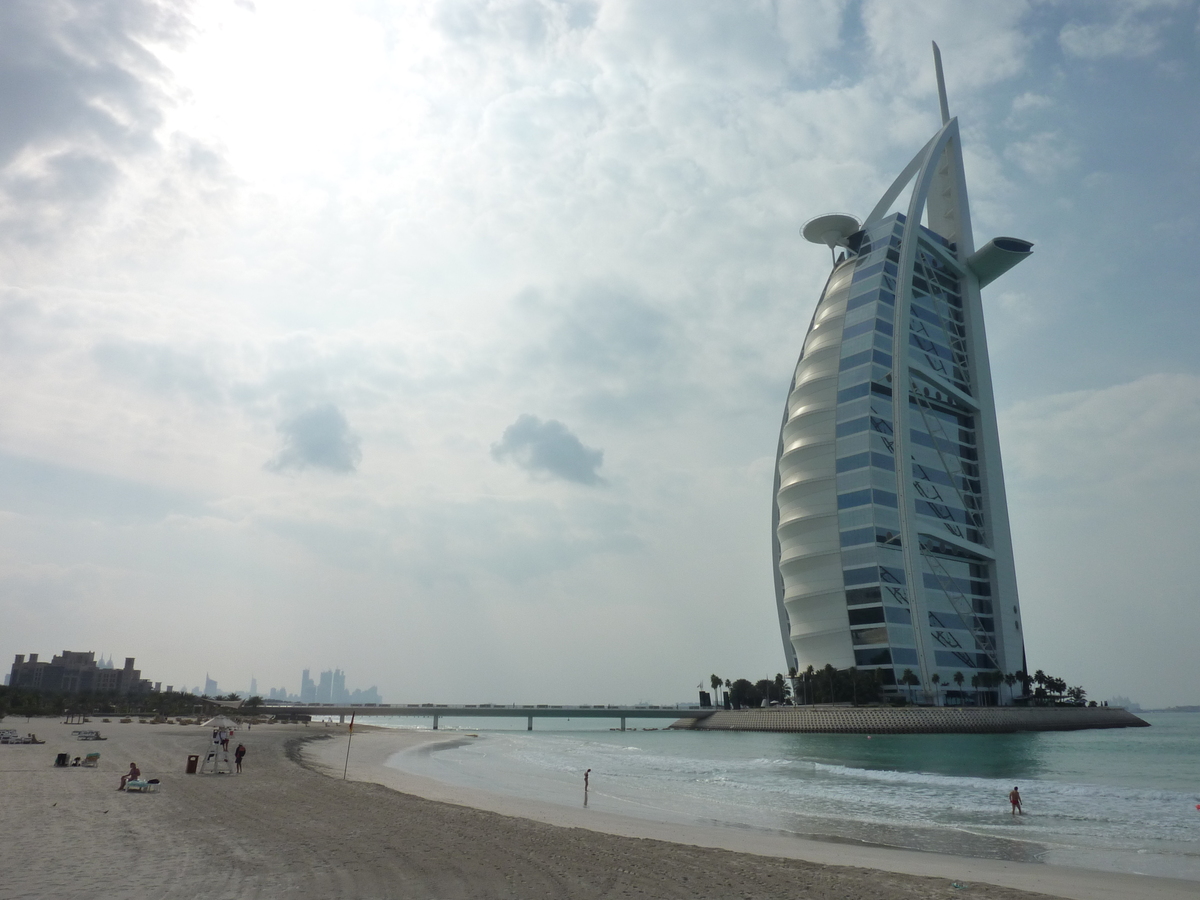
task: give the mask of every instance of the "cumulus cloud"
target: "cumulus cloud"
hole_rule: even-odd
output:
[[[597,471],[602,463],[604,451],[587,447],[559,421],[553,420],[544,421],[530,414],[523,414],[506,429],[500,441],[492,445],[492,457],[498,461],[511,460],[533,475],[546,475],[585,485],[598,485],[604,483]]]
[[[147,45],[180,42],[188,27],[183,11],[146,0],[47,3],[18,1],[0,4],[0,103],[7,112],[0,123],[0,220],[9,232],[25,240],[37,239],[107,192],[120,177],[122,161],[157,147],[155,131],[161,124],[167,100],[165,69]]]
[[[280,424],[277,428],[284,438],[284,445],[277,456],[267,463],[267,469],[277,472],[292,469],[321,468],[337,472],[354,472],[361,460],[360,438],[350,431],[349,423],[343,413],[333,404],[325,404],[304,411]]]
[[[1069,22],[1061,29],[1059,37],[1060,45],[1068,55],[1085,59],[1122,58],[1146,58],[1158,51],[1162,43],[1162,34],[1169,21],[1162,13],[1166,8],[1178,6],[1173,0],[1140,0],[1136,2],[1122,1],[1108,7],[1113,12],[1106,20],[1086,23]],[[1084,8],[1093,10],[1098,5]]]

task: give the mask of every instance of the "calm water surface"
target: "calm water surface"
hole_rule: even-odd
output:
[[[1200,713],[1148,713],[1152,728],[1004,735],[836,735],[604,730],[608,722],[535,723],[536,731],[498,730],[496,719],[454,723],[453,728],[479,734],[479,739],[459,748],[398,753],[388,764],[403,770],[455,784],[563,804],[582,805],[582,770],[593,769],[588,807],[661,821],[714,824],[944,852],[1200,879]],[[1013,785],[1020,785],[1027,815],[1012,818],[1005,798]],[[389,724],[411,728],[413,720],[397,719]]]

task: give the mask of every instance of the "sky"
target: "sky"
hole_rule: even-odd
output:
[[[755,680],[784,670],[771,571],[771,492],[778,427],[794,364],[829,267],[829,252],[800,238],[803,221],[834,210],[863,216],[940,123],[929,42],[941,45],[951,110],[960,120],[977,246],[1000,234],[1034,241],[1034,257],[983,291],[1029,663],[1103,698],[1124,694],[1147,706],[1200,703],[1200,593],[1192,566],[1200,523],[1200,379],[1196,249],[1200,244],[1200,11],[1196,0],[1093,2],[557,2],[534,0],[362,3],[14,0],[0,5],[0,638],[0,658],[70,649],[136,659],[145,677],[167,684],[299,689],[300,670],[344,669],[348,688],[377,685],[387,702],[591,703],[689,700],[710,674]]]

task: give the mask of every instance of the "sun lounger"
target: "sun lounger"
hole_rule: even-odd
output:
[[[7,744],[44,744],[46,741],[37,739],[36,735],[31,733],[24,736],[19,736],[14,732],[8,732],[0,735],[0,743]]]
[[[132,780],[126,783],[125,789],[127,792],[131,791],[144,792],[153,792],[157,790],[159,783],[159,779],[150,779],[148,780]]]
[[[88,753],[82,763],[82,767],[98,767],[100,757],[100,753]]]

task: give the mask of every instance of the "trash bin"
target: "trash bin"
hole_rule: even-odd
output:
[[[199,760],[199,755],[189,755],[187,761],[186,774],[196,774]]]
[[[69,767],[69,753],[58,753],[54,765],[56,767]]]

